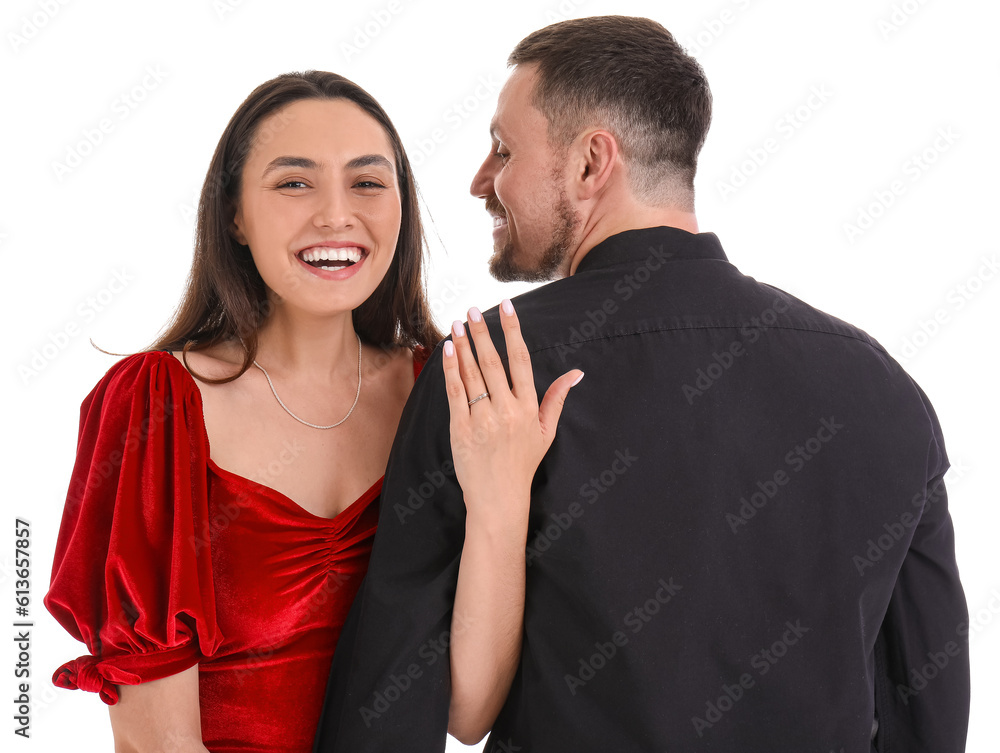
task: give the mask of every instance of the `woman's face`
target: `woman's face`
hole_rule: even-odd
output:
[[[354,310],[373,293],[387,272],[394,254],[401,224],[401,200],[392,145],[382,127],[357,105],[346,99],[309,99],[296,101],[271,114],[260,125],[243,170],[240,200],[232,231],[239,242],[249,246],[254,262],[266,285],[281,302],[316,316]]]

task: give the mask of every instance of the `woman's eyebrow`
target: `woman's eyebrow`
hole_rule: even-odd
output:
[[[384,156],[380,154],[369,154],[354,158],[347,163],[347,169],[356,169],[364,167],[373,166],[383,167],[390,170],[393,169],[392,163]]]
[[[294,167],[306,169],[316,169],[322,166],[311,158],[287,156],[278,156],[266,166],[262,174],[262,179],[276,169],[287,167]],[[378,154],[368,154],[353,158],[344,166],[350,170],[371,166],[383,167],[391,171],[393,167],[391,162],[385,156]]]
[[[269,173],[277,169],[285,167],[295,167],[307,169],[315,169],[319,167],[318,163],[311,159],[303,157],[287,156],[279,156],[270,162],[265,168],[262,174],[262,178],[266,177]]]

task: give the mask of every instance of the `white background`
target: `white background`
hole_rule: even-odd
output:
[[[106,710],[95,695],[51,689],[53,668],[84,650],[50,619],[41,605],[75,446],[79,403],[113,361],[90,347],[88,338],[113,352],[133,352],[150,343],[179,298],[191,257],[194,201],[217,139],[235,108],[256,85],[281,72],[316,68],[341,72],[365,87],[383,103],[406,142],[425,199],[433,259],[430,286],[439,325],[525,289],[489,279],[490,220],[467,188],[488,147],[487,128],[510,49],[529,31],[564,17],[610,13],[652,16],[673,31],[706,68],[715,96],[714,124],[700,162],[697,209],[702,230],[718,233],[732,261],[748,274],[772,283],[868,331],[902,362],[930,396],[941,419],[954,469],[949,481],[960,565],[973,618],[973,705],[969,751],[996,751],[995,713],[1000,699],[1000,560],[997,543],[998,429],[996,327],[1000,319],[997,242],[987,224],[998,206],[998,4],[989,0],[841,0],[838,4],[781,0],[527,2],[514,0],[495,5],[423,0],[173,2],[5,0],[0,15],[0,147],[0,251],[7,361],[2,371],[3,479],[0,616],[14,622],[14,516],[30,519],[32,532],[33,712],[30,741],[13,738],[13,641],[3,639],[4,750],[112,750]],[[95,147],[86,137],[106,117],[111,127]],[[847,231],[864,210],[876,216],[859,234]],[[107,288],[116,273],[131,280],[118,293]]]

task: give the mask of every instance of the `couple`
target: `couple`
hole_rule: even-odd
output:
[[[192,280],[173,324],[152,348],[115,364],[83,404],[80,443],[46,605],[92,652],[59,668],[56,683],[99,692],[109,704],[118,750],[304,751],[330,751],[441,751],[447,730],[471,743],[492,729],[486,751],[962,751],[970,697],[966,615],[942,478],[948,466],[939,426],[926,396],[866,333],[737,272],[714,235],[699,233],[693,207],[694,167],[710,121],[711,96],[702,70],[660,25],[642,18],[596,17],[558,23],[534,33],[517,45],[491,128],[492,148],[471,189],[496,219],[491,273],[503,280],[556,280],[482,315],[474,308],[441,345],[423,293],[422,242],[413,178],[398,136],[377,102],[338,75],[315,73],[279,77],[252,92],[224,132],[203,189]]]

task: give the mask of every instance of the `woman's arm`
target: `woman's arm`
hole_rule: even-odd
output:
[[[466,527],[466,538],[460,564],[451,628],[451,658],[452,692],[449,713],[449,732],[467,746],[480,741],[492,726],[506,698],[518,665],[521,650],[525,587],[525,566],[526,520],[523,526],[505,525],[499,521],[478,520],[470,513]],[[476,502],[491,506],[491,501],[484,498]],[[512,494],[505,502],[519,503]],[[527,496],[519,505],[527,509]]]
[[[478,356],[478,366],[461,322],[453,326],[453,343],[446,343],[443,361],[451,415],[450,430],[456,477],[461,485],[467,509],[466,538],[460,564],[451,630],[451,654],[452,692],[449,715],[449,732],[465,744],[477,743],[489,731],[506,698],[519,661],[522,640],[525,587],[525,555],[531,482],[539,463],[552,442],[567,393],[584,375],[578,369],[567,373],[551,384],[539,407],[529,357],[512,304],[504,300],[500,317],[505,336],[512,388],[481,315],[475,308],[469,311],[469,326]],[[488,391],[489,397],[475,400]]]
[[[115,743],[115,753],[208,753],[202,742],[200,717],[198,665],[171,676],[137,685],[119,686],[120,701],[109,708]]]

